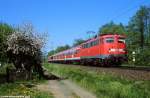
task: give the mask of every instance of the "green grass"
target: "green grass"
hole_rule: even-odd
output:
[[[94,72],[88,72],[78,67],[79,68],[75,68],[68,65],[69,66],[65,66],[56,64],[45,64],[45,67],[51,72],[55,74],[60,76],[61,77],[67,77],[81,86],[96,94],[97,97],[100,98],[150,98],[150,81],[137,81],[129,80],[119,77],[111,75],[112,74],[104,73],[98,74]]]
[[[0,87],[0,96],[30,96],[32,98],[53,98],[52,94],[51,93],[43,92],[40,91],[34,88],[29,86],[29,85],[31,81],[29,82],[21,82],[17,83],[19,82],[15,83],[9,83],[1,84]]]

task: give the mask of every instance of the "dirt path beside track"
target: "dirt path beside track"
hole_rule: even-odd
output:
[[[89,92],[86,90],[80,87],[71,81],[69,80],[48,80],[48,83],[44,84],[37,85],[37,88],[40,90],[49,92],[49,91],[53,94],[54,98],[97,98],[90,92]]]

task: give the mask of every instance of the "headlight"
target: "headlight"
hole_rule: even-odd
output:
[[[108,50],[110,51],[108,52],[114,52],[118,50],[114,48],[112,48]]]
[[[119,49],[111,48],[110,47],[109,52],[125,52],[125,49]]]
[[[118,49],[120,53],[121,52],[125,52],[125,49]]]

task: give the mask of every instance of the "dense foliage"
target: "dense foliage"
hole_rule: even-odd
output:
[[[9,35],[13,32],[13,28],[9,25],[5,23],[0,23],[0,62],[7,62],[7,57],[6,53],[7,47],[6,42],[8,35]]]
[[[120,23],[119,25],[114,23],[115,22],[111,22],[106,24],[101,27],[100,26],[99,33],[100,34],[126,34],[126,31],[124,26],[122,26],[124,25]]]
[[[137,36],[133,38],[135,39],[139,39],[139,43],[135,43],[137,44],[142,48],[146,45],[150,44],[150,7],[142,6],[141,7],[131,19],[129,22],[128,29],[127,27],[129,34],[130,32],[135,33],[133,34]],[[130,35],[129,36],[130,38]]]
[[[34,35],[34,31],[32,30],[32,26],[30,29],[29,26],[24,26],[22,30],[22,27],[20,30],[20,28],[13,33],[9,36],[8,35],[7,42],[7,54],[10,61],[11,62],[15,65],[16,70],[23,71],[28,71],[28,75],[31,75],[32,69],[33,71],[33,67],[40,75],[43,75],[42,64],[42,53],[41,49],[44,44],[44,40],[40,37],[36,35]]]
[[[129,22],[128,26],[127,27],[128,36],[127,37],[127,48],[129,52],[128,51],[129,58],[129,62],[133,64],[144,66],[149,65],[150,67],[150,63],[149,59],[150,53],[149,48],[150,50],[150,7],[142,6],[141,7],[131,19]],[[133,52],[135,52],[135,62],[132,61],[132,60],[134,56]]]

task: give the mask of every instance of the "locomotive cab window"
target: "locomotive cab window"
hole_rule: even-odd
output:
[[[88,43],[85,43],[85,45],[84,43],[82,47],[84,48],[88,48]]]
[[[114,42],[114,38],[113,37],[109,37],[105,39],[106,43],[113,43]]]
[[[125,43],[125,38],[118,38],[118,43]]]
[[[85,44],[84,45],[83,43],[82,48],[85,48]]]

